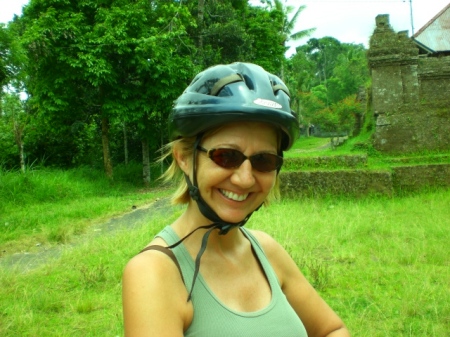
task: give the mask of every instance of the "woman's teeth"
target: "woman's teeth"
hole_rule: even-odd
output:
[[[248,197],[248,193],[246,194],[239,195],[235,193],[228,191],[224,190],[220,190],[221,193],[228,198],[235,201],[243,201]]]

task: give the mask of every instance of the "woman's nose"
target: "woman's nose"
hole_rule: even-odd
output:
[[[231,182],[237,186],[241,187],[242,188],[247,188],[252,187],[255,183],[255,179],[253,173],[253,169],[250,160],[246,159],[239,167],[235,169],[231,178]]]

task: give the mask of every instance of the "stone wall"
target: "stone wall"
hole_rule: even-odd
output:
[[[392,167],[386,170],[373,170],[351,169],[312,171],[284,172],[280,172],[280,188],[282,197],[310,197],[339,196],[362,197],[370,195],[376,195],[391,196],[404,193],[420,191],[428,189],[445,188],[450,188],[450,163],[439,163],[437,164],[429,164]]]
[[[376,122],[376,127],[373,138],[373,146],[381,152],[393,154],[440,150],[450,150],[450,56],[440,57],[427,57],[419,56],[419,50],[415,43],[407,36],[407,32],[395,33],[389,23],[389,15],[379,15],[376,19],[376,28],[370,40],[370,47],[368,51],[368,58],[372,79],[372,106]]]
[[[393,192],[392,173],[388,171],[370,171],[358,169],[354,170],[313,171],[285,172],[280,173],[280,189],[282,197],[313,197],[334,196],[338,195],[342,196],[361,197],[371,195],[383,195],[392,196]]]

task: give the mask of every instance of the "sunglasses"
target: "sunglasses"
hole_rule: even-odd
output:
[[[213,148],[208,150],[198,145],[197,149],[203,152],[205,152],[210,159],[219,166],[228,169],[238,168],[245,160],[249,159],[253,168],[258,171],[263,172],[269,172],[280,169],[283,163],[283,158],[277,155],[269,153],[259,153],[248,157],[238,150],[230,148]]]

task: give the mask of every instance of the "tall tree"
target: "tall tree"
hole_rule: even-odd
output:
[[[24,107],[24,103],[20,99],[18,94],[7,94],[5,97],[4,111],[5,111],[10,120],[11,127],[14,137],[15,142],[17,147],[20,160],[20,167],[22,172],[25,172],[25,164],[24,141],[24,131],[27,124],[28,119]]]
[[[11,42],[10,36],[8,32],[2,23],[0,23],[0,88],[7,84],[8,80],[11,75],[11,71],[8,69],[8,65],[9,61],[8,58]]]
[[[305,5],[301,5],[296,10],[294,6],[284,6],[282,0],[274,0],[272,1],[267,1],[268,6],[273,8],[277,11],[282,13],[282,18],[281,24],[278,28],[279,32],[283,35],[284,38],[282,43],[286,50],[288,49],[287,45],[290,40],[297,41],[304,38],[308,36],[315,31],[315,28],[311,28],[294,32],[295,27],[300,14],[306,7]],[[284,62],[282,62],[280,71],[281,77],[284,81]],[[290,14],[294,13],[292,16]]]
[[[78,121],[86,121],[94,115],[101,125],[105,173],[112,178],[112,168],[109,150],[109,130],[114,120],[138,124],[142,139],[148,136],[144,121],[154,112],[169,106],[175,91],[179,93],[192,73],[192,63],[189,56],[195,55],[190,39],[185,33],[185,27],[191,26],[194,22],[186,7],[181,4],[165,1],[155,2],[118,0],[100,3],[91,1],[31,0],[30,5],[25,8],[23,21],[26,28],[22,38],[31,60],[29,70],[30,80],[28,84],[33,94],[34,106],[44,118],[55,120],[59,114],[67,120],[58,121],[67,127]]]

